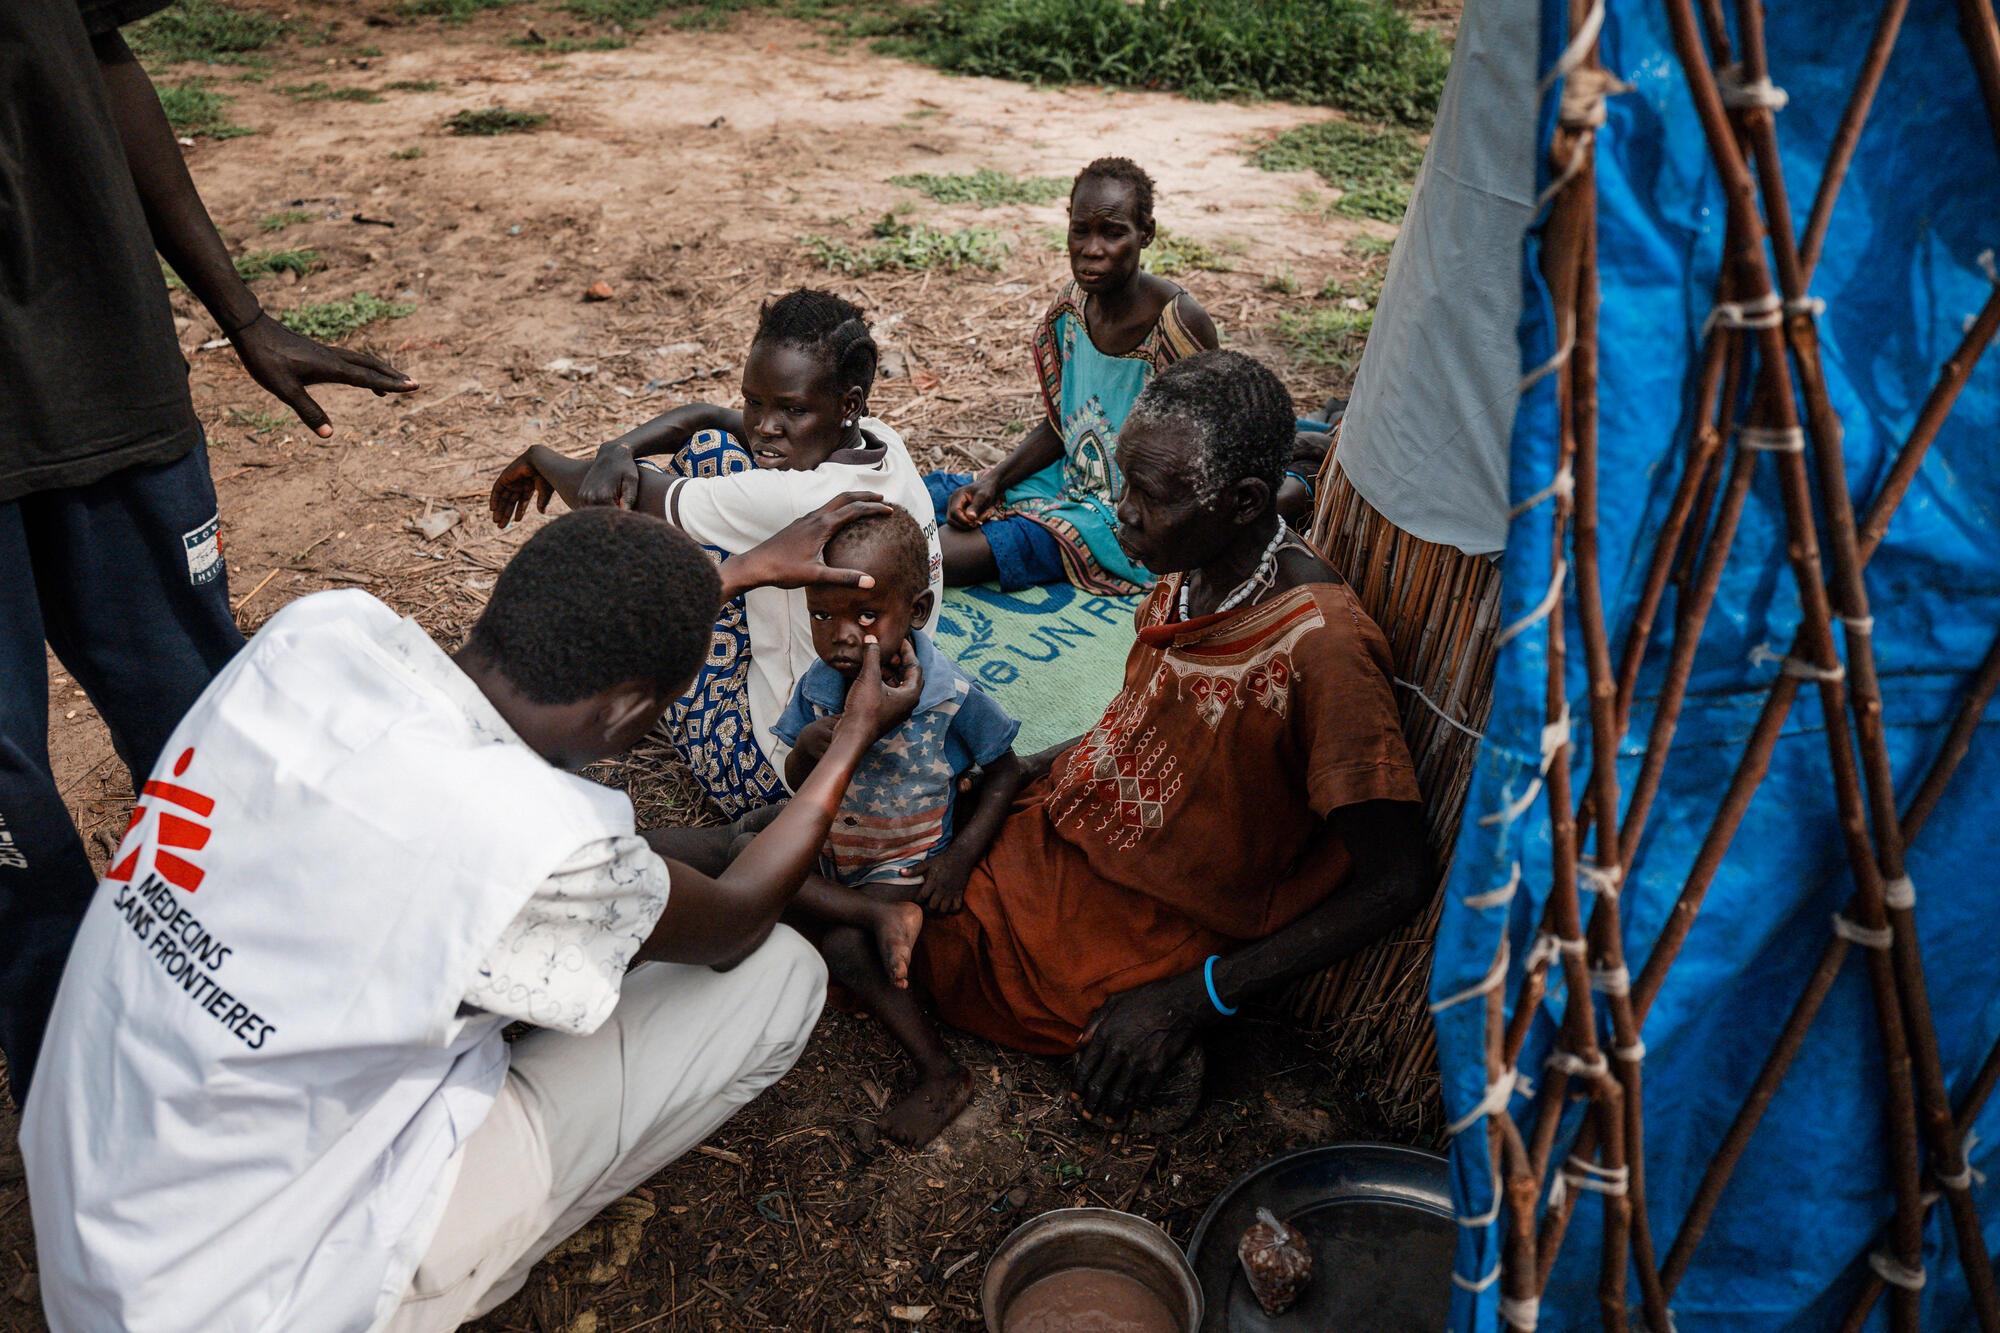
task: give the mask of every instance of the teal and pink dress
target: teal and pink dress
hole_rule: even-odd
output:
[[[1092,342],[1084,312],[1084,293],[1072,280],[1039,323],[1032,344],[1047,420],[1064,444],[1064,457],[1008,489],[988,522],[1031,521],[1053,539],[1064,575],[1076,587],[1102,596],[1141,593],[1155,581],[1149,571],[1132,561],[1118,544],[1115,505],[1123,484],[1114,455],[1119,431],[1143,388],[1159,370],[1203,348],[1180,316],[1177,297],[1167,302],[1151,330],[1132,351],[1115,356],[1104,353]]]

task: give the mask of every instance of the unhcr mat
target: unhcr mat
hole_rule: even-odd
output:
[[[1005,592],[992,585],[948,589],[933,635],[936,645],[1022,724],[1015,750],[1023,756],[1078,737],[1096,723],[1122,682],[1125,662],[1136,635],[1134,619],[1140,597],[1108,597],[1084,592],[1066,583]]]
[[[1691,0],[1540,0],[1539,216],[1523,248],[1522,388],[1508,459],[1511,503],[1494,699],[1445,896],[1432,983],[1460,1226],[1453,1328],[1570,1330],[1633,1323],[1646,1283],[1627,1246],[1600,1243],[1608,1225],[1645,1224],[1677,1330],[1834,1330],[1870,1291],[1892,1284],[1864,1326],[1886,1329],[1892,1300],[1921,1304],[1925,1328],[1977,1327],[1958,1235],[1944,1206],[1926,1208],[1919,1254],[1884,1239],[1896,1203],[1896,1078],[1884,1049],[1919,1023],[1882,1002],[1883,968],[1927,993],[1944,1087],[1958,1109],[2000,1032],[1993,917],[2000,839],[2000,728],[1992,717],[1969,729],[1969,751],[1907,847],[1907,879],[1857,868],[1883,852],[1883,820],[1840,822],[1832,773],[1849,735],[1865,757],[1870,709],[1823,712],[1821,687],[1856,684],[1856,655],[1871,641],[1881,680],[1880,735],[1896,806],[1907,811],[2000,627],[2000,360],[1977,356],[1993,332],[2000,176],[1989,104],[2000,109],[2000,57],[1989,0],[1907,6],[1840,0],[1800,6],[1695,6]],[[1614,662],[1640,613],[1657,542],[1680,496],[1692,496],[1697,551],[1741,500],[1649,817],[1618,874],[1605,873],[1593,823],[1591,649],[1579,588],[1601,603]],[[1879,501],[1897,454],[1935,418],[1925,405],[1953,360],[1972,369],[1863,572],[1870,610],[1832,628],[1840,660],[1793,657],[1795,634],[1816,645],[1787,548],[1819,579],[1836,573],[1827,492],[1790,483],[1837,453],[1784,423],[1809,415],[1798,339],[1815,334],[1825,397],[1844,436],[1844,476],[1859,514]],[[1793,265],[1759,234],[1724,272],[1726,143],[1749,143],[1774,123],[1775,152],[1749,154],[1750,206],[1795,241],[1804,235],[1879,21],[1894,44],[1816,253]],[[1643,648],[1612,773],[1620,821],[1652,749],[1674,642],[1702,563],[1677,560]],[[1648,995],[1646,964],[1664,946],[1766,700],[1784,675],[1801,685],[1671,969]],[[1823,1002],[1692,1248],[1675,1252],[1702,1182],[1822,959],[1837,959]],[[1643,1154],[1617,1168],[1585,1139],[1584,1102],[1546,1089],[1605,1088],[1602,1060],[1629,1089],[1628,1067],[1644,1067]],[[1978,1209],[1988,1253],[2000,1242],[2000,1103],[1972,1118],[1971,1172],[1944,1171],[1926,1148],[1924,1191],[1950,1176]],[[1573,522],[1585,509],[1575,406],[1584,351],[1594,351],[1597,549],[1587,557]],[[1834,919],[1885,881],[1914,895],[1914,933]],[[1607,966],[1601,940],[1558,958],[1577,929],[1547,914],[1557,896],[1616,926],[1624,961]],[[1602,297],[1593,307],[1544,281],[1559,246],[1585,255]],[[1594,192],[1594,251],[1550,225],[1571,185]],[[1759,283],[1719,310],[1718,280],[1804,269],[1810,286],[1780,299]],[[1745,345],[1743,375],[1706,380],[1702,355],[1718,325]],[[1521,1160],[1547,1164],[1525,1210],[1498,1183]],[[1628,996],[1647,999],[1639,1032],[1614,1033],[1606,1015]],[[1819,532],[1820,562],[1809,566],[1793,538],[1801,509]],[[1890,941],[1913,934],[1927,974],[1911,981]],[[1593,872],[1570,897],[1571,836]],[[1774,398],[1763,356],[1794,363]],[[1551,1262],[1546,1227],[1559,1212],[1570,1220]],[[1560,1023],[1588,1003],[1591,1027],[1562,1034]],[[1595,347],[1574,337],[1583,310],[1594,310]],[[1713,459],[1713,482],[1683,487],[1689,469]],[[1789,186],[1790,212],[1772,209],[1772,174]],[[1594,140],[1594,160],[1572,164],[1569,148]],[[1556,781],[1566,811],[1582,818],[1550,819]]]

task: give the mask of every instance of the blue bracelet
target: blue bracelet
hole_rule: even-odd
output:
[[[1208,996],[1217,1012],[1224,1016],[1233,1016],[1239,1012],[1237,1008],[1225,1006],[1219,997],[1213,977],[1213,969],[1220,956],[1212,955],[1207,960],[1204,967],[1204,977]]]

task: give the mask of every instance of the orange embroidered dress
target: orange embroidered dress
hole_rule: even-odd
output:
[[[913,962],[914,979],[933,996],[946,1022],[1017,1049],[1052,1054],[1071,1052],[1091,1016],[1109,995],[1198,967],[1206,957],[1270,935],[1334,893],[1350,870],[1346,848],[1323,829],[1328,813],[1365,801],[1420,799],[1390,685],[1387,643],[1344,583],[1309,584],[1249,608],[1173,624],[1179,575],[1158,584],[1136,613],[1140,636],[1128,659],[1123,687],[1094,728],[1022,797],[969,884],[961,913],[926,919]]]

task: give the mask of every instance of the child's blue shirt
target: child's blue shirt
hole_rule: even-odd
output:
[[[936,649],[928,635],[918,630],[911,637],[923,681],[918,704],[905,723],[873,745],[856,770],[822,853],[822,873],[844,886],[872,882],[908,882],[921,878],[923,863],[947,846],[953,835],[953,807],[958,777],[973,766],[991,764],[1010,750],[1020,725]],[[842,712],[849,682],[823,661],[816,661],[805,671],[773,732],[790,746],[809,723]]]

